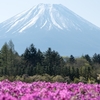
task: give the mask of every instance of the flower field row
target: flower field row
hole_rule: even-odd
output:
[[[27,83],[19,81],[9,82],[11,81],[5,80],[0,82],[0,100],[100,100],[100,84],[88,84],[80,83],[76,84],[72,83],[70,84],[64,83],[60,83],[56,82],[54,83],[46,82],[42,82],[38,81],[40,82]]]

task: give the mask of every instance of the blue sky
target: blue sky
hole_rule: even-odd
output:
[[[61,4],[65,6],[71,10],[85,19],[89,21],[99,27],[100,27],[100,0],[0,0],[0,22],[2,22],[15,15],[25,10],[27,10],[31,8],[35,5],[40,4],[38,3],[53,4]]]

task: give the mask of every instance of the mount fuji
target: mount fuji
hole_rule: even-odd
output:
[[[60,4],[39,4],[28,10],[18,14],[11,18],[1,23],[0,24],[0,45],[1,47],[4,43],[10,41],[8,40],[12,40],[15,46],[16,51],[20,54],[24,53],[24,49],[25,51],[26,47],[29,47],[32,42],[34,44],[36,48],[38,48],[42,51],[44,51],[48,49],[48,47],[56,51],[58,51],[59,54],[63,56],[68,56],[72,54],[72,55],[79,56],[86,54],[92,55],[95,53],[100,53],[100,28],[94,25],[76,14],[64,6]]]

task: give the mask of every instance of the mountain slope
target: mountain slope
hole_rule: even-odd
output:
[[[12,39],[15,45],[16,49],[20,54],[24,52],[25,48],[31,44],[32,43],[34,44],[36,48],[40,48],[43,51],[47,50],[48,47],[50,47],[55,50],[59,52],[62,55],[68,55],[72,54],[77,56],[88,53],[89,54],[91,55],[95,53],[95,52],[98,53],[100,52],[99,36],[100,38],[100,28],[97,27],[79,16],[60,4],[59,5],[55,4],[52,5],[48,4],[40,4],[36,6],[15,16],[1,23],[0,24],[0,40],[3,42],[0,42],[0,44],[1,46],[4,42],[10,40],[8,39]]]

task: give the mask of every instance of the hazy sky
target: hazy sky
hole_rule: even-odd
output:
[[[17,14],[25,10],[27,10],[31,8],[35,5],[40,4],[38,3],[53,4],[62,4],[71,10],[85,19],[89,21],[99,27],[100,27],[100,0],[0,0],[0,22],[4,22],[3,21],[8,19],[8,18],[12,17]]]

